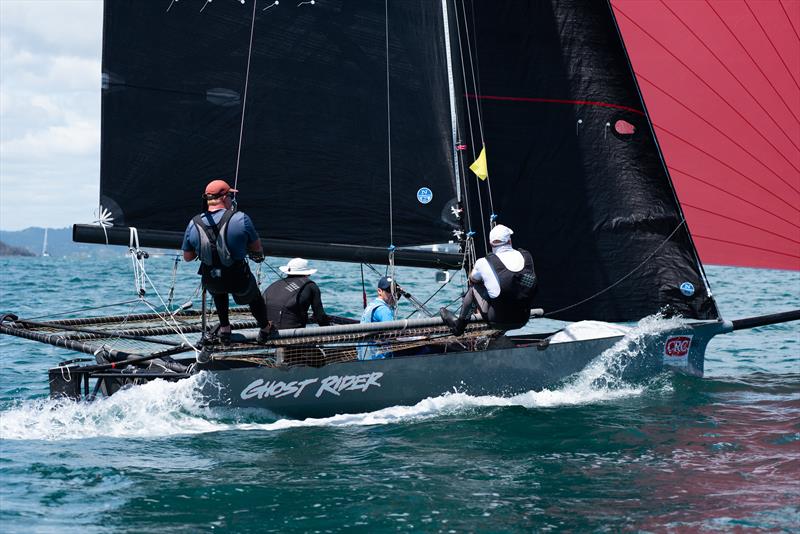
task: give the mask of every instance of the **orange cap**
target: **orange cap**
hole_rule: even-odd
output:
[[[209,182],[205,189],[205,195],[210,196],[215,198],[223,195],[229,192],[239,192],[235,189],[232,189],[226,181],[219,179]]]

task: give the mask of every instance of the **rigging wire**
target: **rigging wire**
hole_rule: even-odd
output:
[[[133,303],[139,302],[139,298],[129,300],[110,304],[74,309],[62,312],[48,314],[27,318],[25,319],[32,321],[40,319],[47,319],[67,315],[76,314],[88,311],[93,311],[113,307],[122,306]]]
[[[250,67],[253,43],[254,28],[256,13],[256,0],[253,0],[253,8],[247,61],[246,72],[243,94],[242,108],[236,163],[234,184],[233,189],[238,189],[238,184],[240,165],[240,160],[243,136],[243,132],[247,99]]]
[[[463,9],[465,20],[465,27],[469,51],[470,67],[473,83],[473,87],[477,96],[482,94],[480,87],[479,56],[478,49],[475,10],[474,1],[470,0],[471,5],[472,25],[472,30],[474,41],[474,66],[473,63],[473,56],[471,43],[467,26],[466,10]],[[491,182],[491,174],[487,173],[486,181],[491,211],[490,226],[494,227],[494,221],[496,217],[496,213],[494,209]],[[482,144],[485,148],[486,144],[484,133],[482,114],[482,104],[479,99],[476,104],[477,114]]]
[[[711,91],[726,105],[745,122],[793,168],[800,174],[800,169],[763,133],[723,96],[715,89],[701,76],[681,59],[677,56],[666,46],[640,25],[617,6],[614,6],[615,11],[630,21],[636,27],[667,52],[672,57],[681,64],[684,68],[690,72],[703,84]]]
[[[639,264],[626,274],[610,285],[590,296],[580,301],[553,311],[545,313],[542,317],[550,317],[584,304],[609,291],[621,283],[632,275],[646,264],[678,231],[686,223],[685,218],[681,220],[672,232]]]
[[[484,218],[484,213],[482,196],[479,177],[473,172],[475,179],[475,189],[478,201],[479,217],[483,239],[485,254],[489,253],[487,242],[487,233]],[[459,49],[461,58],[462,72],[465,90],[465,96],[469,93],[465,62],[463,56],[463,43],[461,39],[461,32],[458,14],[456,11],[456,24],[459,37]],[[471,150],[474,162],[477,158],[470,108],[470,103],[466,96],[465,97],[465,106],[467,110],[470,127]],[[469,37],[469,30],[465,26],[464,33],[467,39],[467,53],[470,58],[470,65],[472,53]],[[476,104],[476,115],[478,116],[479,128],[481,135],[481,141],[483,145],[483,136],[482,125],[480,119],[480,108]],[[465,250],[467,247],[467,240],[471,238],[474,233],[470,222],[465,240]],[[470,206],[468,191],[465,179],[464,191],[465,205]],[[477,87],[475,87],[475,77],[473,72],[472,80],[474,90],[477,91]],[[466,11],[462,0],[462,10],[464,13],[466,25]],[[457,3],[455,6],[457,12]]]
[[[461,184],[463,191],[463,209],[466,217],[465,234],[463,237],[465,251],[467,248],[467,239],[472,231],[471,207],[469,200],[467,181],[467,167],[464,163],[463,150],[457,151],[460,164],[460,168],[464,174]],[[458,4],[454,2],[456,29],[461,67],[461,75],[464,87],[464,94],[469,93],[465,67],[463,45],[462,41],[458,10]],[[474,132],[472,120],[472,112],[469,101],[465,100],[465,106],[467,115],[469,144],[473,162],[476,158]]]

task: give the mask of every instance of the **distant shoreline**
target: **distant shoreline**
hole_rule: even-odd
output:
[[[12,246],[0,241],[0,256],[29,256],[27,257],[35,256],[35,254],[24,248]]]

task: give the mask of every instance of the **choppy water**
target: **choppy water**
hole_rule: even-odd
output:
[[[453,394],[370,413],[303,421],[270,419],[264,413],[207,409],[196,394],[200,377],[175,384],[155,382],[92,404],[57,403],[47,399],[46,369],[73,353],[7,336],[0,337],[0,528],[4,532],[55,531],[104,531],[139,532],[167,528],[173,531],[415,531],[430,532],[563,530],[724,531],[749,528],[788,532],[800,529],[800,326],[796,323],[758,328],[716,338],[708,347],[705,379],[662,375],[645,385],[596,380],[606,371],[601,362],[555,391],[530,392],[511,398],[481,397]],[[134,298],[133,280],[127,260],[61,260],[54,258],[1,258],[0,263],[0,310],[33,317]],[[800,307],[800,273],[709,267],[709,275],[724,316],[731,319]],[[327,263],[316,276],[329,312],[356,315],[362,302],[359,267]],[[419,297],[428,296],[438,287],[429,271],[402,270],[398,278]],[[172,264],[169,258],[150,259],[147,271],[160,290],[169,286]],[[180,266],[175,300],[180,303],[192,294],[196,280],[190,266]],[[432,310],[456,297],[455,284],[431,300]]]

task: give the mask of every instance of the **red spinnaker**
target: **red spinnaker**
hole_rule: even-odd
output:
[[[711,1],[612,0],[612,5],[656,133],[702,261],[708,264],[715,264],[800,270],[800,2],[788,0],[752,1],[737,0]]]

